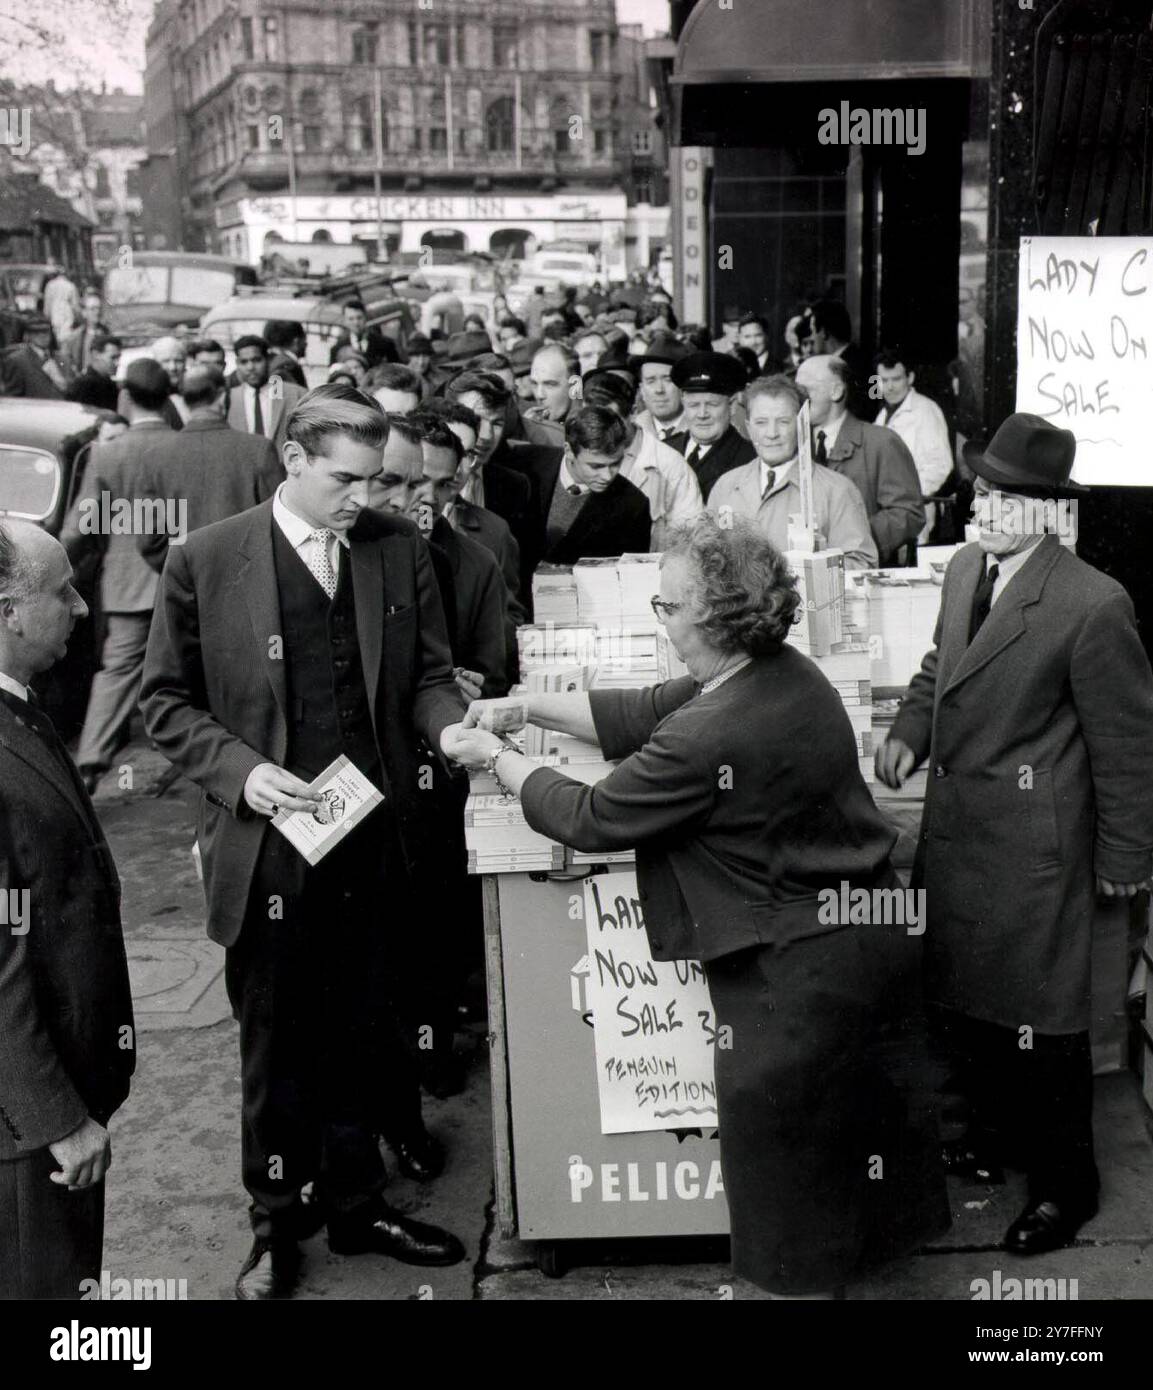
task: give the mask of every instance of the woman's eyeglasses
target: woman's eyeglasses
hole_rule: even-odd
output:
[[[651,598],[651,605],[658,620],[665,621],[669,615],[678,611],[683,607],[683,603],[665,601],[655,596]]]

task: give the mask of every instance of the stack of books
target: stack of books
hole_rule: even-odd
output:
[[[873,757],[874,750],[871,666],[869,651],[866,644],[844,644],[829,654],[812,658],[837,692],[853,729],[856,741],[859,766],[864,780],[871,784],[875,779]]]
[[[932,575],[923,571],[906,569],[869,573],[866,577],[873,687],[895,694],[902,692],[919,668],[931,646],[940,604],[941,588]]]
[[[512,872],[535,872],[564,869],[565,849],[544,835],[539,834],[528,827],[520,801],[507,799],[496,791],[493,783],[493,791],[481,793],[474,790],[465,805],[465,833],[469,874],[480,874]]]
[[[520,801],[507,799],[499,793],[495,780],[489,774],[477,773],[472,776],[471,791],[465,810],[465,827],[469,874],[561,871],[571,864],[628,863],[634,860],[633,850],[580,852],[571,850],[533,831],[526,823]],[[591,756],[572,762],[565,762],[554,755],[535,756],[532,760],[543,766],[562,766],[566,776],[589,785],[594,785],[609,775],[614,765],[603,760],[600,750],[584,744]]]
[[[797,580],[801,601],[797,611],[798,621],[791,631],[788,640],[810,656],[824,656],[844,639],[845,590],[843,552],[839,550],[819,551],[789,551],[786,558]]]
[[[572,624],[578,622],[577,589],[571,566],[560,566],[543,563],[538,566],[533,578],[533,600],[534,616],[537,623],[543,625],[551,624],[560,625]]]
[[[573,567],[579,621],[597,626],[620,626],[622,607],[618,558],[605,558],[580,559]]]

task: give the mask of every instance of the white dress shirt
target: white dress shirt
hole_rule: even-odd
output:
[[[567,490],[575,486],[582,496],[591,490],[588,485],[578,483],[573,476],[569,467],[570,457],[567,448],[562,456],[558,482],[560,487]]]
[[[260,388],[260,398],[263,427],[262,436],[272,438],[272,398],[269,381]],[[249,385],[244,385],[244,404],[246,428],[249,433],[255,433],[255,406],[256,388]]]
[[[773,491],[777,491],[788,483],[793,466],[796,460],[794,458],[781,465],[776,466],[773,470],[774,474]],[[769,465],[760,460],[760,490],[763,498],[768,482]]]
[[[275,493],[273,503],[273,518],[286,538],[312,573],[312,553],[318,542],[312,541],[312,532],[317,529],[289,509],[283,500],[284,482]],[[334,575],[339,579],[341,550],[348,548],[349,542],[346,535],[334,532],[328,544],[328,558]]]
[[[1033,553],[1036,545],[1043,537],[1037,535],[1026,549],[1003,556],[986,553],[985,574],[994,564],[999,567],[991,598],[991,606],[995,605],[1007,585]]]
[[[27,704],[29,692],[27,687],[0,671],[0,689],[4,689]]]
[[[825,443],[826,455],[830,455],[837,442],[844,421],[848,412],[843,412],[838,418],[813,427],[813,443],[815,452],[818,433],[823,433],[825,437]]]

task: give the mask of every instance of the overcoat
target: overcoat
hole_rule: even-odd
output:
[[[968,639],[973,596],[985,558],[976,544],[958,551],[946,574],[934,641],[901,706],[891,732],[931,765],[913,882],[925,889],[927,998],[987,1022],[1061,1035],[1089,1028],[1090,954],[1096,874],[1118,882],[1141,882],[1153,866],[1153,675],[1137,632],[1132,604],[1120,585],[1077,558],[1053,536],[1046,536],[1009,581],[970,646]]]

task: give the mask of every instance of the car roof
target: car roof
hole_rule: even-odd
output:
[[[206,268],[234,269],[238,267],[250,268],[245,261],[208,253],[165,251],[133,251],[131,264],[144,266],[191,265]],[[105,269],[112,269],[117,267],[110,266]]]
[[[315,297],[278,297],[255,295],[234,297],[208,310],[201,320],[202,326],[212,322],[247,319],[260,320],[280,320],[338,324],[342,322],[341,305]]]
[[[55,452],[62,440],[85,431],[98,423],[103,417],[102,412],[74,402],[31,398],[0,398],[0,445],[40,448]]]

